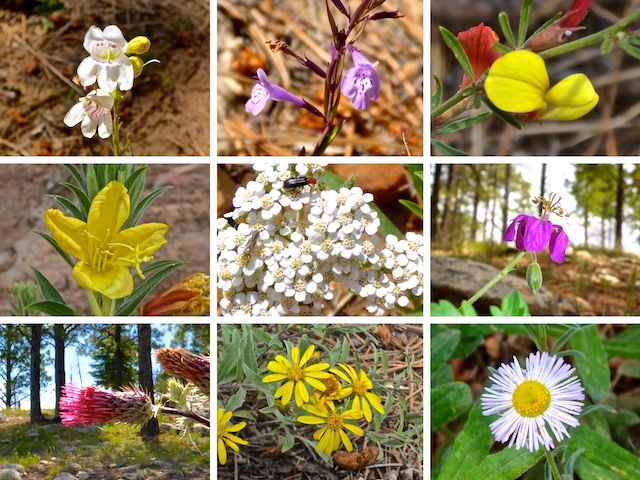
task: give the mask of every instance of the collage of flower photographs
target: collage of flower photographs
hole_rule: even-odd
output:
[[[640,480],[640,0],[118,0],[0,0],[0,191],[6,204],[0,220],[0,480]]]

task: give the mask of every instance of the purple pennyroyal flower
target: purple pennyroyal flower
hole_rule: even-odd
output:
[[[276,101],[287,101],[301,107],[305,106],[305,101],[301,98],[297,97],[283,88],[271,83],[263,69],[257,69],[258,82],[254,86],[251,93],[251,98],[245,103],[245,110],[255,116],[259,114],[264,108],[269,99]]]
[[[353,46],[349,45],[347,48],[351,54],[354,64],[346,73],[342,81],[341,88],[342,92],[346,97],[351,99],[355,108],[360,109],[366,109],[369,104],[369,100],[377,100],[380,90],[380,85],[378,73],[373,69],[379,62],[372,63],[365,57]]]
[[[537,253],[541,252],[548,244],[551,260],[559,264],[563,263],[568,242],[568,236],[560,225],[553,224],[548,220],[550,213],[555,213],[561,216],[565,215],[564,210],[558,206],[559,201],[554,202],[553,194],[549,201],[542,198],[535,199],[533,203],[542,203],[543,207],[543,214],[541,218],[536,217],[524,214],[518,215],[510,224],[505,232],[503,239],[505,241],[511,241],[515,239],[516,249]]]

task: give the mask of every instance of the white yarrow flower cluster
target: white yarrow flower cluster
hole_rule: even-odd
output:
[[[282,316],[287,315],[317,315],[332,302],[335,283],[343,284],[365,299],[368,312],[378,315],[410,304],[410,295],[423,296],[423,242],[421,234],[408,233],[406,240],[387,235],[385,248],[381,249],[378,234],[380,223],[377,213],[368,205],[374,197],[357,187],[326,190],[315,185],[322,172],[321,164],[297,164],[293,170],[288,165],[260,163],[253,167],[257,174],[256,180],[237,190],[232,202],[234,210],[217,221],[218,285],[223,294],[220,305],[224,315]],[[312,184],[287,189],[287,180],[306,176]]]
[[[489,426],[498,442],[514,445],[518,449],[525,447],[533,452],[544,446],[548,450],[554,448],[554,441],[549,432],[551,431],[557,442],[561,442],[563,438],[570,436],[565,425],[575,427],[579,425],[578,418],[582,409],[584,397],[583,389],[578,378],[571,374],[576,370],[563,361],[562,357],[551,356],[545,352],[530,353],[526,361],[526,369],[522,369],[515,356],[511,364],[502,364],[497,372],[490,377],[492,384],[481,397],[484,416],[500,413],[500,417]]]

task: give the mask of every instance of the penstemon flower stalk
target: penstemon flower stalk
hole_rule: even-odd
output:
[[[246,104],[245,110],[255,116],[262,111],[268,99],[289,102],[323,119],[323,129],[320,137],[311,155],[322,155],[343,127],[344,121],[337,120],[337,113],[342,94],[352,100],[354,108],[363,110],[368,108],[371,102],[378,98],[380,91],[380,76],[374,69],[378,62],[371,62],[356,48],[355,44],[364,32],[367,23],[385,19],[396,19],[403,16],[399,11],[375,11],[384,4],[386,0],[361,0],[356,8],[352,11],[340,0],[324,0],[326,12],[333,36],[329,44],[330,60],[325,69],[294,51],[282,40],[273,40],[268,43],[272,53],[280,52],[290,56],[324,80],[324,99],[322,111],[305,100],[271,83],[261,69],[257,70],[258,82],[254,86],[249,100]],[[334,8],[344,17],[345,24],[340,28],[332,12]],[[344,73],[346,53],[351,55],[353,65]],[[300,154],[306,154],[304,147]]]

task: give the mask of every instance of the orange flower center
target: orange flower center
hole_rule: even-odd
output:
[[[337,414],[335,413],[331,413],[327,418],[326,425],[327,423],[327,428],[331,429],[332,430],[337,430],[341,429],[342,425],[344,424],[344,420]]]
[[[288,375],[289,379],[295,382],[301,381],[303,377],[303,373],[302,369],[298,366],[293,366],[288,370]]]

